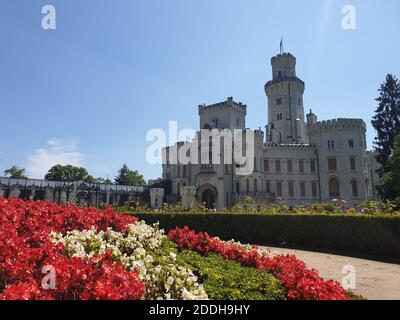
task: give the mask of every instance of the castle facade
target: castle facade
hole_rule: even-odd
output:
[[[191,186],[196,188],[196,200],[204,203],[210,208],[222,209],[231,207],[234,203],[243,201],[250,195],[258,204],[267,201],[281,200],[291,205],[343,199],[351,203],[356,203],[369,198],[377,198],[376,186],[380,183],[376,171],[379,167],[375,159],[374,153],[366,150],[366,123],[361,119],[340,118],[318,122],[317,116],[311,111],[305,116],[303,101],[305,84],[296,74],[296,59],[291,53],[281,53],[271,59],[272,71],[272,79],[265,84],[265,92],[268,100],[267,111],[267,123],[264,130],[251,130],[254,135],[254,162],[252,170],[246,175],[238,174],[238,166],[234,164],[226,164],[222,161],[215,165],[211,160],[207,163],[170,163],[168,155],[174,150],[178,152],[181,147],[187,148],[188,143],[180,142],[163,150],[163,179],[172,181],[172,194],[170,200],[175,201],[179,200],[183,187]],[[247,105],[236,102],[230,97],[226,101],[206,106],[202,105],[198,106],[201,130],[242,130],[244,134],[249,131],[246,127]],[[193,140],[201,140],[200,130]]]

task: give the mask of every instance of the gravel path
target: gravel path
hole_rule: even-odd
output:
[[[331,254],[306,251],[290,249],[277,248],[269,247],[271,251],[280,254],[293,254],[306,263],[309,268],[313,268],[319,271],[320,275],[326,280],[331,279],[341,282],[346,275],[341,272],[344,266],[353,266],[356,274],[356,289],[352,290],[355,294],[360,295],[370,300],[400,300],[400,264],[385,263],[369,260]]]

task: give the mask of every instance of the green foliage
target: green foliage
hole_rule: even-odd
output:
[[[304,214],[298,213],[292,214],[288,213],[274,214],[249,214],[239,213],[234,215],[227,213],[151,213],[141,214],[135,213],[135,216],[151,224],[160,221],[160,227],[168,231],[174,228],[187,226],[196,231],[204,231],[213,236],[217,236],[225,240],[234,239],[243,243],[248,243],[264,245],[283,245],[345,251],[362,254],[400,258],[400,216],[387,215],[323,214]]]
[[[45,176],[45,179],[51,181],[61,181],[65,182],[82,181],[90,183],[93,183],[94,178],[88,174],[88,172],[85,168],[68,165],[63,166],[59,164],[52,167]]]
[[[146,183],[142,175],[139,174],[137,170],[134,171],[129,169],[127,165],[125,163],[119,171],[118,170],[118,174],[115,178],[115,184],[120,185],[134,186],[137,185],[145,185]]]
[[[162,258],[172,253],[177,254],[177,263],[192,270],[198,276],[200,284],[203,283],[205,289],[210,299],[219,300],[282,300],[286,299],[286,294],[278,279],[267,272],[261,271],[254,268],[243,267],[237,262],[225,260],[220,256],[216,254],[212,254],[208,256],[202,256],[201,254],[187,250],[178,251],[175,244],[168,239],[164,239],[161,247],[155,249],[152,253],[155,263],[162,263]]]
[[[400,133],[395,139],[392,153],[387,162],[386,169],[381,178],[382,184],[381,189],[383,193],[387,199],[396,199],[396,202],[400,203]]]
[[[177,259],[178,264],[190,268],[199,278],[200,282],[204,284],[204,287],[210,299],[217,300],[286,300],[285,292],[279,281],[269,273],[252,268],[244,267],[237,262],[225,260],[220,256],[215,254],[211,254],[206,257],[192,251],[184,250],[178,254]]]
[[[378,154],[376,158],[378,162],[383,166],[379,173],[381,176],[388,171],[388,161],[393,149],[395,138],[400,132],[400,83],[396,77],[390,74],[388,74],[384,83],[380,85],[379,93],[379,97],[375,100],[379,103],[372,121],[372,124],[377,133],[375,140],[375,146]],[[391,198],[393,199],[391,194],[386,194],[386,190],[382,187],[377,189],[384,198]]]
[[[18,166],[13,165],[11,168],[4,170],[4,174],[5,176],[9,176],[10,178],[19,179],[28,179],[28,177],[23,173],[25,173],[25,169],[17,167]]]

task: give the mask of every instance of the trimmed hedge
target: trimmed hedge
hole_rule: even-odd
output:
[[[168,231],[174,228],[187,226],[197,232],[202,231],[208,232],[212,236],[217,236],[224,240],[234,239],[241,242],[268,246],[281,245],[315,248],[352,252],[358,254],[385,257],[400,258],[400,217],[380,216],[332,215],[323,215],[279,214],[275,215],[243,214],[203,213],[152,213],[138,214],[134,215],[150,224],[160,222],[160,227]]]

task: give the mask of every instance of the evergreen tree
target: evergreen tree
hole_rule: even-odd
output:
[[[118,172],[118,174],[115,178],[115,184],[120,185],[134,186],[137,185],[145,185],[146,183],[142,175],[139,174],[137,170],[133,171],[129,169],[125,162],[125,164],[122,167]]]
[[[396,77],[390,74],[388,74],[384,83],[380,85],[379,93],[379,97],[375,100],[379,103],[372,121],[372,124],[377,133],[374,144],[375,149],[377,152],[376,160],[381,164],[381,168],[378,172],[381,178],[388,170],[388,161],[392,153],[395,139],[400,132],[400,83]],[[377,188],[380,195],[384,198],[391,198],[391,195],[387,194],[383,185]]]
[[[372,120],[372,124],[377,133],[374,144],[377,152],[378,152],[377,160],[382,166],[384,170],[391,154],[395,138],[400,132],[400,83],[395,76],[388,74],[385,83],[381,84],[379,91],[379,96],[376,100],[379,104],[375,112],[376,113]]]

